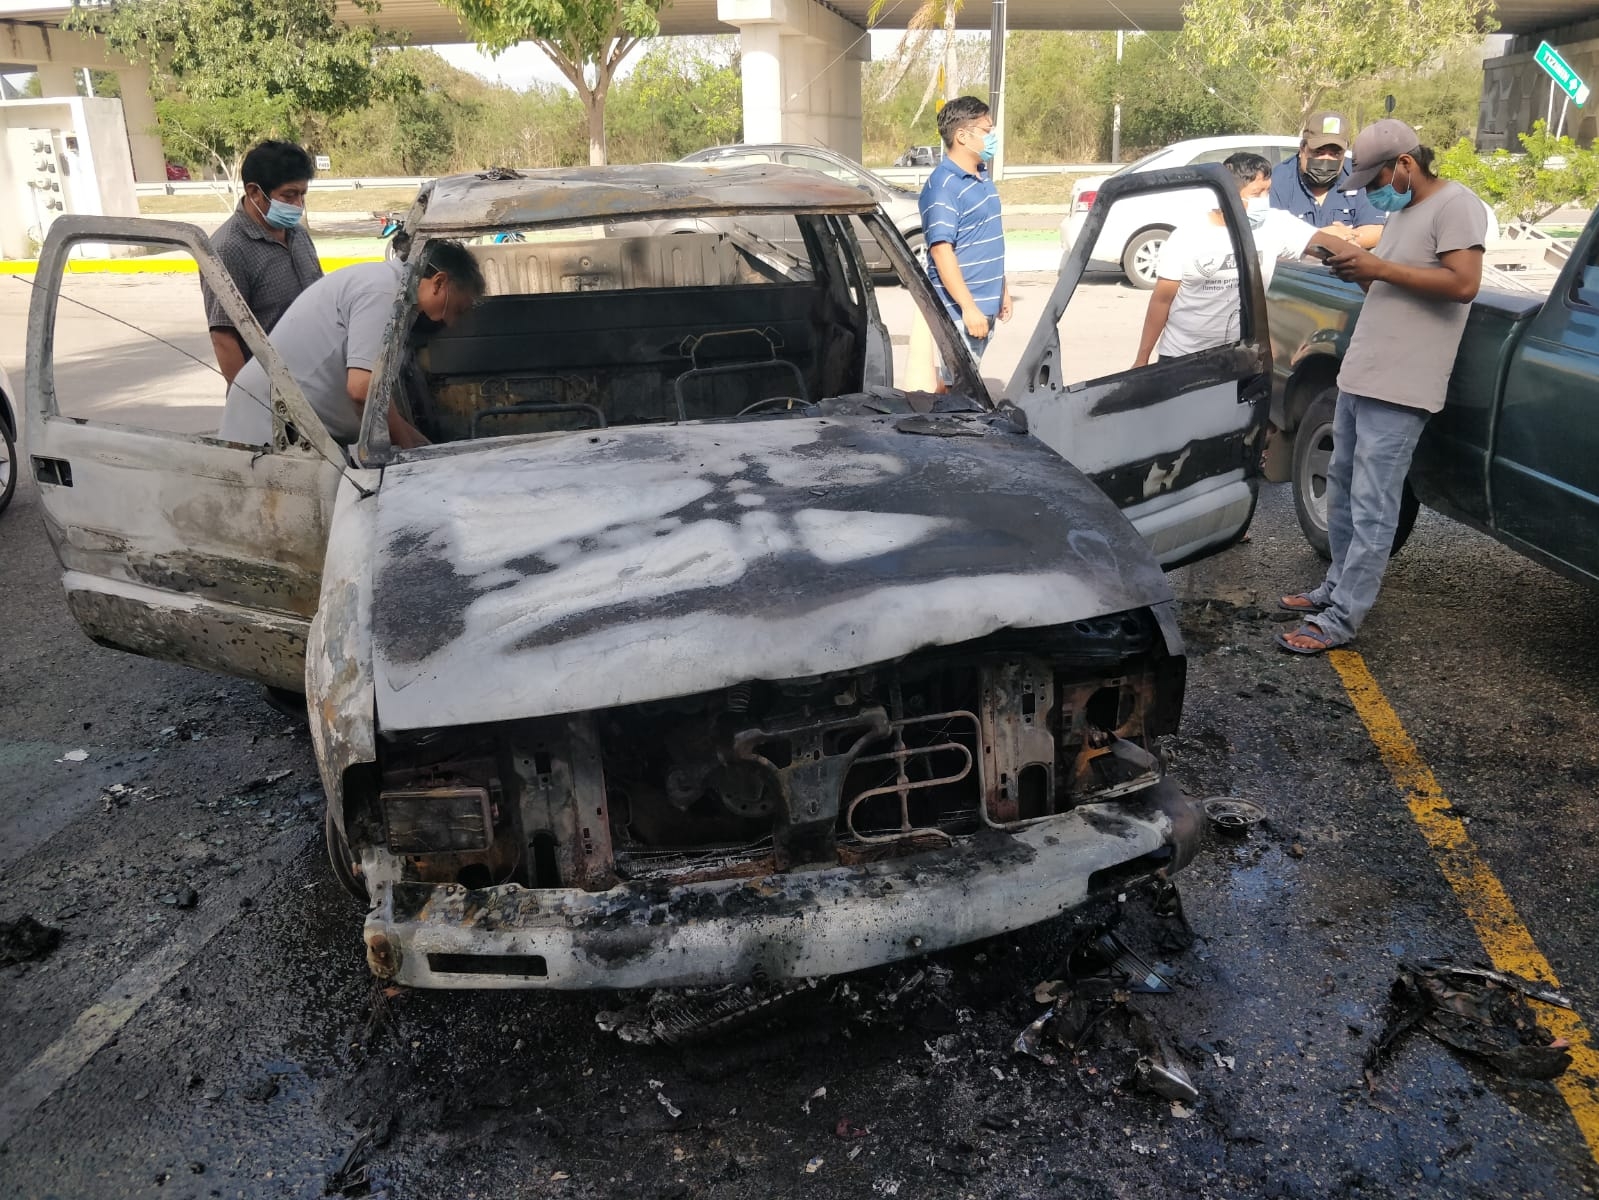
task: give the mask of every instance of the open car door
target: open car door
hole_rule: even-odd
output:
[[[339,486],[362,486],[271,346],[199,230],[187,224],[134,218],[63,216],[53,223],[43,248],[29,314],[26,395],[26,447],[72,615],[98,643],[301,692],[306,638],[318,598],[329,522]],[[262,359],[270,378],[271,442],[262,446],[225,442],[215,437],[227,388],[213,361],[199,277],[214,290],[251,352]],[[165,255],[174,270],[154,273],[88,275],[73,270],[73,250],[91,242],[97,251]]]
[[[1116,175],[1102,185],[1085,227],[1067,258],[1041,318],[1006,390],[1006,397],[1027,413],[1031,431],[1093,480],[1130,518],[1164,567],[1173,567],[1228,547],[1244,535],[1253,516],[1270,395],[1271,364],[1262,272],[1233,177],[1218,165]],[[1132,307],[1141,320],[1150,295],[1118,284],[1082,289],[1085,268],[1112,206],[1130,197],[1197,187],[1213,192],[1224,223],[1207,235],[1216,246],[1215,267],[1237,269],[1237,307],[1227,314],[1225,343],[1134,368],[1137,343],[1106,346],[1106,335],[1094,327],[1110,307]],[[1133,322],[1128,312],[1115,325],[1123,331]]]

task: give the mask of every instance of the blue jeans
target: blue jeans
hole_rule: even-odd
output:
[[[1312,622],[1338,644],[1351,641],[1377,598],[1396,532],[1404,484],[1416,445],[1430,413],[1340,391],[1337,398],[1333,430],[1334,448],[1327,481],[1329,539],[1332,560],[1324,582],[1307,596],[1316,604],[1327,606]]]
[[[975,361],[980,365],[985,351],[991,339],[998,317],[990,317],[990,336],[980,339],[974,338],[966,329],[962,318],[957,311],[953,318],[957,330],[971,352]],[[938,375],[943,384],[947,387],[954,383],[954,373],[950,366],[940,361]]]

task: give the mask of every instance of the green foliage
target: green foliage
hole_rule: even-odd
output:
[[[1599,151],[1579,148],[1570,136],[1553,137],[1543,120],[1535,121],[1532,133],[1519,135],[1525,153],[1516,156],[1502,149],[1490,155],[1479,155],[1467,138],[1440,154],[1437,165],[1440,175],[1460,182],[1493,206],[1500,219],[1535,222],[1568,203],[1589,206],[1599,202]]]
[[[1112,58],[1100,68],[1105,91],[1122,96],[1122,144],[1125,154],[1140,155],[1182,139],[1259,131],[1262,127],[1256,83],[1193,61],[1176,33],[1156,33],[1127,39],[1120,69]],[[1108,152],[1109,124],[1106,120],[1104,138]]]
[[[1417,71],[1496,26],[1489,0],[1189,0],[1183,10],[1183,39],[1198,58],[1214,69],[1245,72],[1280,83],[1297,102],[1300,126],[1328,92],[1384,72]]]
[[[201,100],[188,99],[180,94],[159,98],[156,104],[158,128],[167,159],[203,171],[214,170],[233,181],[244,156],[253,145],[266,138],[298,139],[299,125],[284,98],[272,99],[257,93]]]
[[[1020,32],[1010,35],[1006,50],[1006,159],[1012,163],[1055,161],[1096,161],[1108,151],[1109,109],[1103,88],[1106,64],[1114,65],[1115,34],[1091,33]]]
[[[1326,92],[1316,106],[1346,113],[1360,127],[1385,115],[1384,98],[1391,93],[1397,102],[1393,115],[1413,126],[1426,144],[1442,148],[1475,134],[1482,83],[1483,48],[1479,43],[1458,49],[1423,71],[1396,71],[1368,77]],[[1266,89],[1266,108],[1291,115],[1282,127],[1283,132],[1292,133],[1291,116],[1297,109],[1298,99],[1279,86]]]
[[[543,85],[522,93],[454,68],[431,50],[407,49],[396,53],[397,64],[417,77],[425,106],[403,111],[399,98],[381,100],[359,112],[348,114],[332,123],[320,144],[327,150],[339,175],[387,175],[401,172],[401,160],[409,162],[404,173],[431,174],[480,170],[493,165],[535,166],[572,165],[587,161],[582,108],[576,96],[557,87]]]
[[[668,0],[442,0],[461,20],[482,48],[494,54],[526,41],[537,45],[575,88],[587,114],[591,164],[601,164],[607,160],[604,112],[606,98],[616,71],[625,57],[640,41],[659,33],[658,13]]]
[[[617,85],[610,101],[608,141],[623,161],[672,160],[704,147],[740,141],[742,130],[742,93],[736,38],[677,39],[652,46]]]
[[[102,8],[75,3],[65,26],[102,36],[113,52],[148,66],[162,90],[200,104],[246,101],[304,115],[331,117],[364,107],[375,98],[407,90],[415,81],[388,68],[380,49],[394,39],[371,25],[347,26],[335,20],[333,0],[122,0]]]
[[[457,13],[486,51],[499,53],[524,41],[550,43],[567,59],[576,64],[593,64],[604,60],[618,40],[634,43],[659,33],[658,15],[667,0],[444,0],[445,5]]]

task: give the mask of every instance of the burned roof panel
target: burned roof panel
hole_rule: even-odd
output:
[[[723,168],[698,163],[549,169],[525,172],[451,176],[436,181],[417,229],[428,234],[543,224],[555,225],[616,220],[663,214],[707,215],[760,212],[853,214],[871,212],[877,204],[866,192],[814,171],[774,164],[754,164]]]

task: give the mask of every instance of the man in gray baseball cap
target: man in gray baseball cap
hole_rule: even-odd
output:
[[[1480,287],[1487,222],[1484,204],[1467,188],[1436,176],[1433,152],[1406,123],[1385,118],[1362,130],[1353,141],[1353,165],[1345,186],[1366,187],[1368,200],[1389,216],[1374,253],[1351,245],[1333,256],[1328,264],[1341,279],[1359,284],[1367,292],[1339,373],[1327,494],[1331,563],[1323,583],[1310,591],[1281,597],[1280,608],[1305,617],[1295,632],[1275,635],[1278,646],[1298,654],[1316,654],[1351,641],[1378,596],[1397,526],[1402,494],[1413,451],[1430,414],[1441,410],[1470,306]]]

